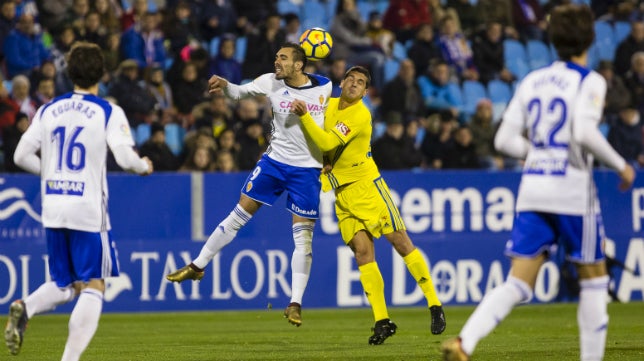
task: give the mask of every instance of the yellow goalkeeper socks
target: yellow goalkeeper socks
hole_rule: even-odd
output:
[[[441,306],[441,303],[437,296],[427,264],[418,249],[414,249],[413,251],[403,258],[404,261],[408,269],[422,290],[428,302],[428,306]]]
[[[360,279],[367,297],[371,305],[375,321],[378,321],[384,319],[389,318],[384,295],[384,281],[380,271],[376,262],[371,262],[359,267],[360,275]]]

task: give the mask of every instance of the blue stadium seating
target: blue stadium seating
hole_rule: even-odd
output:
[[[214,57],[218,54],[218,50],[220,43],[220,38],[218,37],[213,37],[208,46],[210,56],[213,57]]]
[[[304,1],[302,11],[302,29],[306,29],[314,27],[320,27],[324,29],[328,30],[330,25],[330,17],[328,12],[326,6],[319,1],[312,0]]]
[[[461,88],[458,84],[450,82],[447,86],[448,86],[448,90],[449,92],[455,100],[455,107],[461,111],[462,111],[465,103]]]
[[[526,45],[526,49],[528,58],[528,63],[531,70],[543,67],[548,65],[552,62],[552,58],[549,47],[543,42],[539,40],[529,40]]]
[[[488,98],[487,91],[483,84],[477,81],[465,80],[462,85],[462,89],[464,101],[464,112],[470,115],[475,113],[477,103],[483,98]]]
[[[631,25],[629,22],[623,21],[618,21],[614,23],[614,35],[615,45],[617,46],[627,37],[628,37],[631,31]]]
[[[241,63],[244,61],[246,52],[247,42],[247,38],[242,36],[243,37],[238,37],[236,41],[235,52],[234,58]]]
[[[510,85],[500,80],[491,80],[487,86],[488,93],[493,105],[493,117],[494,121],[498,121],[506,107],[512,96],[513,91]]]
[[[400,63],[395,59],[388,59],[385,61],[384,68],[384,81],[387,82],[394,78],[397,74],[400,66]]]
[[[402,43],[398,41],[394,41],[392,55],[393,58],[399,61],[403,60],[407,58],[407,49]]]
[[[598,52],[599,60],[608,60],[613,61],[615,53],[616,46],[614,33],[613,28],[610,23],[603,21],[597,21],[594,23],[595,35],[595,44]]]
[[[520,80],[529,72],[530,68],[529,68],[526,50],[523,44],[517,40],[511,39],[507,39],[503,41],[504,49],[504,58],[506,67]]]
[[[294,13],[298,15],[298,17],[301,17],[301,10],[300,5],[295,4],[289,0],[278,0],[277,3],[277,7],[278,13],[282,14],[282,15],[290,12]]]
[[[143,124],[138,125],[134,132],[134,136],[135,144],[138,146],[140,146],[151,137],[151,129],[150,124],[145,123],[141,123]]]
[[[172,152],[176,155],[180,154],[183,148],[184,138],[186,132],[184,128],[179,125],[174,123],[170,123],[165,126],[166,143],[170,148]]]

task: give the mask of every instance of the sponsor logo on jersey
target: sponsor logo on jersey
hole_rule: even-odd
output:
[[[283,94],[282,95],[286,96],[290,95],[288,91],[289,90],[285,90]]]
[[[324,107],[321,105],[306,103],[307,110],[311,113],[321,112],[324,111]],[[283,110],[290,111],[292,102],[284,100],[279,103],[280,108]]]
[[[345,136],[347,136],[351,131],[351,129],[346,125],[342,122],[340,122],[336,124],[335,127],[339,132]]]
[[[82,196],[84,192],[84,182],[73,181],[63,180],[46,180],[46,194],[70,195],[75,196]]]

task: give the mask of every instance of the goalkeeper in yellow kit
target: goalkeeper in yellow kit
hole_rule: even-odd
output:
[[[337,215],[342,238],[353,252],[360,272],[360,279],[373,311],[375,320],[374,333],[369,339],[369,344],[375,345],[382,344],[387,337],[394,335],[397,327],[389,318],[384,295],[384,281],[375,259],[374,239],[384,235],[402,257],[408,269],[422,290],[427,300],[431,316],[431,333],[440,334],[445,330],[446,322],[441,303],[437,297],[427,264],[408,236],[405,226],[388,188],[371,155],[371,139],[372,135],[371,114],[362,101],[370,84],[370,75],[366,67],[354,66],[346,72],[341,83],[341,94],[339,98],[331,98],[325,114],[324,129],[320,128],[307,111],[305,102],[298,100],[292,102],[291,111],[300,116],[302,126],[305,132],[325,154],[326,164],[321,178],[323,191],[335,190]]]

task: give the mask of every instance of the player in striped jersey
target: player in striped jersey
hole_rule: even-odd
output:
[[[580,279],[579,309],[577,314],[580,337],[580,357],[582,361],[598,361],[603,358],[608,319],[606,304],[609,279],[605,263],[603,246],[604,232],[599,204],[593,179],[593,162],[595,157],[620,175],[622,191],[630,188],[634,180],[634,170],[611,147],[597,128],[602,116],[607,84],[600,75],[587,68],[587,52],[594,39],[592,12],[587,6],[565,5],[554,9],[551,15],[550,36],[561,60],[527,75],[519,86],[504,115],[502,123],[495,139],[495,148],[512,156],[525,159],[516,207],[516,214],[511,237],[504,252],[511,258],[511,271],[505,283],[488,293],[464,326],[457,338],[446,341],[442,347],[445,360],[452,361],[468,360],[478,342],[490,332],[507,316],[514,306],[531,300],[539,269],[556,244],[563,246],[569,259],[576,264]]]
[[[285,308],[284,315],[290,323],[298,326],[302,324],[301,311],[302,298],[308,282],[312,261],[312,238],[315,219],[319,217],[320,172],[322,165],[322,152],[313,144],[309,144],[298,124],[298,117],[290,112],[291,103],[296,99],[303,100],[319,125],[323,125],[323,115],[331,94],[331,82],[325,77],[303,73],[307,61],[303,49],[297,44],[287,43],[277,52],[275,62],[275,73],[263,74],[250,83],[243,85],[235,85],[215,75],[209,81],[209,89],[211,93],[223,91],[226,96],[235,100],[261,95],[267,96],[271,102],[273,114],[271,144],[243,185],[239,202],[229,216],[218,225],[209,237],[197,258],[188,265],[166,276],[168,280],[178,283],[187,279],[200,280],[204,274],[203,270],[218,252],[234,239],[239,229],[245,225],[263,204],[272,205],[285,190],[288,194],[286,207],[292,214],[292,231],[295,246],[291,261],[292,276],[290,304]]]
[[[337,215],[342,238],[354,253],[360,274],[360,279],[373,311],[375,322],[374,333],[369,339],[369,344],[376,345],[382,344],[387,338],[395,334],[397,327],[389,318],[385,300],[383,279],[375,259],[374,239],[384,235],[403,259],[408,269],[422,290],[427,300],[431,316],[431,333],[441,334],[447,325],[441,303],[437,297],[426,261],[408,236],[405,226],[388,188],[371,155],[371,139],[372,135],[371,114],[362,101],[370,84],[370,75],[367,69],[358,66],[348,69],[342,81],[340,98],[332,98],[325,113],[324,127],[320,126],[313,118],[302,100],[293,102],[291,111],[300,116],[303,129],[325,154],[329,162],[322,177],[322,191],[335,190]]]
[[[12,302],[5,332],[5,340],[10,352],[15,355],[20,351],[27,320],[36,314],[52,310],[58,305],[69,302],[80,295],[70,317],[69,333],[62,360],[78,360],[90,342],[98,326],[105,288],[104,278],[118,276],[119,272],[107,209],[108,193],[106,174],[107,147],[111,149],[117,162],[122,168],[144,175],[151,173],[153,169],[149,159],[139,157],[133,150],[134,143],[126,117],[121,108],[98,97],[98,83],[104,72],[103,56],[100,48],[96,44],[79,43],[70,50],[67,71],[74,85],[74,91],[59,97],[39,108],[31,124],[19,142],[14,157],[16,164],[30,172],[41,176],[42,218],[48,248],[49,266],[52,281],[45,283],[24,299]]]

